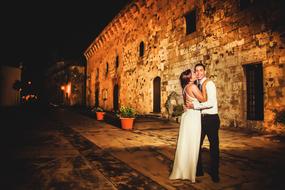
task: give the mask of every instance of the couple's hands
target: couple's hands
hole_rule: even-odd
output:
[[[184,109],[184,110],[189,109],[193,109],[194,107],[193,103],[191,102],[193,101],[186,101],[186,104],[183,105]]]

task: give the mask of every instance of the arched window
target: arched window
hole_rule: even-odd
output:
[[[96,78],[98,81],[99,77],[99,68],[97,68],[96,71]]]
[[[113,107],[114,111],[118,111],[119,109],[119,89],[118,84],[115,84],[113,91]]]
[[[117,54],[116,59],[115,63],[117,69],[119,66],[119,56]]]
[[[109,66],[108,62],[107,64],[106,62],[106,78],[108,76]]]
[[[139,54],[141,58],[144,54],[144,42],[142,41],[139,46]]]

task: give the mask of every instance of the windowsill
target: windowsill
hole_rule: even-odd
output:
[[[192,33],[186,35],[181,38],[181,43],[182,43],[193,40],[199,37],[199,35],[198,31],[196,31]],[[195,43],[197,43],[196,40]]]

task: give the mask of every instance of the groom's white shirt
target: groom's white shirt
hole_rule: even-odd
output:
[[[193,102],[194,108],[195,109],[202,109],[201,113],[204,114],[217,114],[218,112],[217,100],[216,91],[216,87],[213,81],[211,80],[209,80],[206,85],[207,102],[200,103],[196,101]],[[206,77],[205,77],[200,81],[201,85],[206,79]]]

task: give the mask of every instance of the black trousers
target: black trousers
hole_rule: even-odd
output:
[[[198,161],[197,166],[197,174],[202,174],[203,172],[202,157],[201,150],[205,136],[206,136],[206,134],[210,144],[210,171],[210,175],[215,177],[219,176],[219,138],[218,131],[220,127],[220,120],[218,114],[211,114],[213,115],[207,114],[202,114],[201,119],[202,124],[201,135],[200,148]]]

